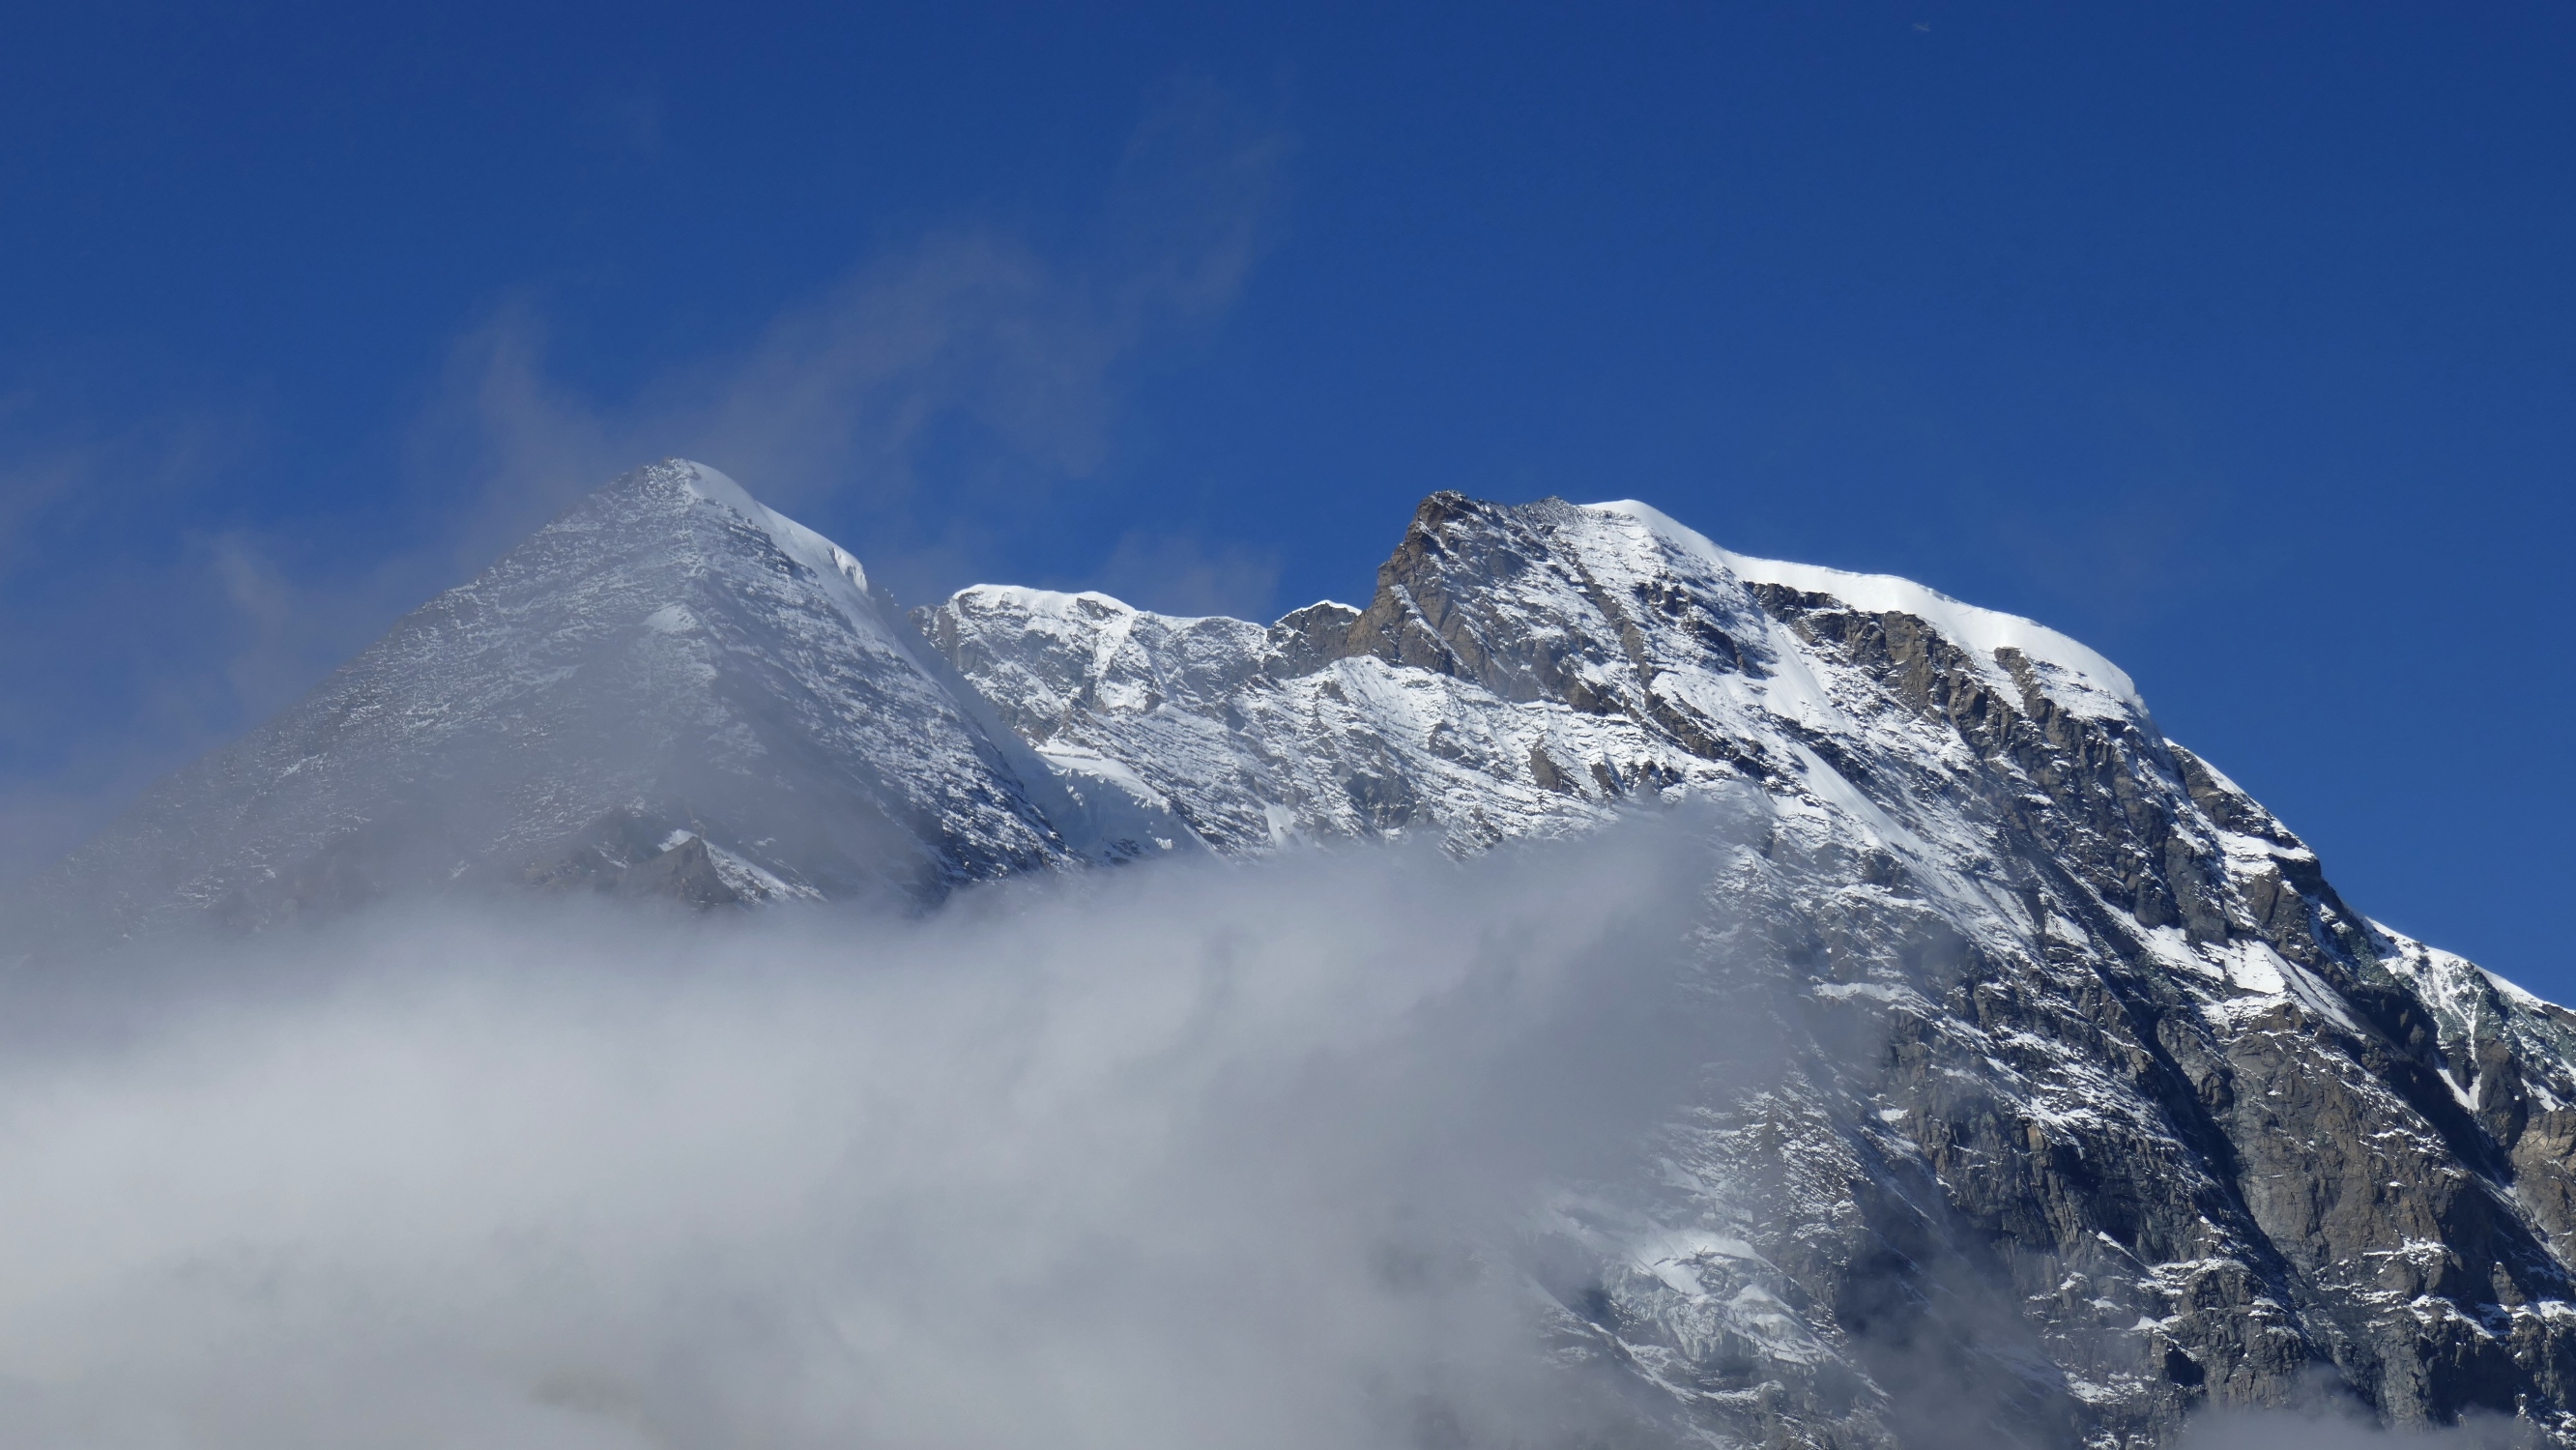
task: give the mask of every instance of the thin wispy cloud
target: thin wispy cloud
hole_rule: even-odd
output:
[[[1077,588],[1097,588],[1138,606],[1169,614],[1188,616],[1225,615],[1267,621],[1276,607],[1281,565],[1276,553],[1233,543],[1213,545],[1192,536],[1132,530],[1125,534],[1091,580],[1065,581]]]
[[[0,769],[0,880],[30,874],[70,847],[145,781],[280,707],[411,607],[464,579],[579,495],[637,464],[677,454],[716,463],[789,512],[821,510],[900,595],[961,583],[1046,526],[1048,502],[1069,482],[1096,486],[1119,418],[1122,372],[1142,355],[1219,320],[1257,259],[1277,209],[1290,143],[1276,122],[1206,83],[1177,82],[1152,99],[1093,218],[1049,248],[999,225],[940,228],[856,260],[837,282],[781,308],[736,349],[671,362],[620,394],[583,388],[553,364],[547,306],[529,291],[500,300],[454,342],[380,487],[402,534],[373,547],[320,537],[333,523],[308,517],[223,520],[222,498],[258,467],[256,408],[88,426],[66,394],[27,386],[0,399],[0,585],[22,627],[0,649],[0,666],[16,679],[60,682],[0,701],[0,745],[17,742],[24,770]],[[1211,598],[1212,573],[1183,563],[1172,598]],[[180,514],[219,521],[192,529],[155,522]],[[1145,555],[1121,555],[1124,579]]]
[[[1142,122],[1083,241],[1053,253],[1001,228],[945,228],[860,263],[832,287],[781,310],[742,348],[672,366],[619,398],[581,394],[550,370],[543,307],[523,298],[502,307],[457,344],[440,397],[415,428],[412,470],[473,504],[454,546],[463,560],[484,558],[598,480],[650,458],[680,455],[716,464],[786,511],[823,507],[863,536],[851,541],[901,575],[950,579],[1020,530],[1037,527],[1054,489],[1098,476],[1118,417],[1122,370],[1142,352],[1214,321],[1232,303],[1259,254],[1279,200],[1290,143],[1277,125],[1204,83],[1172,86]]]

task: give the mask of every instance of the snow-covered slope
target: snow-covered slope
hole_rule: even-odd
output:
[[[1463,847],[1595,823],[1630,798],[1741,780],[1796,782],[1807,797],[1856,812],[1926,862],[1949,859],[1961,843],[1915,837],[1825,762],[1849,747],[1935,767],[1961,747],[1925,721],[1875,718],[1883,693],[1875,681],[1843,679],[1754,597],[1757,589],[1831,597],[1856,610],[1914,620],[1953,651],[1981,689],[2016,698],[2026,686],[2066,713],[2153,728],[2127,677],[2087,648],[2032,622],[1962,604],[1903,580],[1739,558],[1642,504],[1538,505],[1508,512],[1448,496],[1432,500],[1369,610],[1319,602],[1266,629],[1238,619],[1166,619],[1106,597],[979,585],[914,618],[1017,730],[1054,756],[1111,759],[1142,780],[1221,850],[1254,851],[1285,841],[1440,832]],[[1453,513],[1497,521],[1500,531],[1444,528]]]
[[[173,776],[39,885],[44,897],[89,909],[105,897],[121,930],[199,911],[254,924],[389,893],[496,880],[660,893],[703,902],[921,892],[1064,860],[1071,853],[1014,760],[1028,754],[1014,737],[990,738],[909,626],[886,606],[849,553],[760,505],[715,470],[676,461],[643,469],[586,498],[469,583],[428,603],[278,718]]]

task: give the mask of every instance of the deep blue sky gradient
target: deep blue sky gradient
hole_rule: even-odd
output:
[[[2168,732],[2215,760],[2308,837],[2357,906],[2564,999],[2576,990],[2562,923],[2571,869],[2569,469],[2576,411],[2576,7],[1914,5],[729,7],[21,7],[0,61],[0,873],[41,865],[157,771],[250,724],[575,491],[667,447],[693,450],[851,546],[913,600],[979,578],[1115,587],[1146,606],[1268,613],[1323,595],[1358,599],[1422,493],[1645,498],[1738,550],[1902,575],[2075,633],[2130,669]],[[809,369],[856,381],[801,410],[777,401]]]

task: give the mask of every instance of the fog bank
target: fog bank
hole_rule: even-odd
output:
[[[1539,1372],[1533,1291],[1509,1262],[1543,1186],[1616,1169],[1711,1056],[1709,1000],[1686,965],[1708,865],[1686,832],[1645,823],[1587,845],[1509,850],[1463,867],[1429,852],[1357,851],[1241,868],[1202,864],[982,892],[928,922],[823,912],[699,920],[584,908],[386,910],[321,931],[18,985],[0,1106],[0,1440],[115,1446],[1353,1446],[1555,1438],[1585,1394]]]
[[[1651,1219],[1673,1134],[1693,1109],[1784,1086],[1803,975],[1777,960],[1719,883],[1748,835],[1712,808],[1631,821],[1578,842],[1515,844],[1462,864],[1429,849],[1351,848],[1244,865],[1184,861],[969,891],[927,919],[831,909],[695,916],[596,900],[389,907],[319,928],[18,973],[0,996],[0,1445],[302,1450],[306,1447],[979,1447],[1484,1447],[1672,1443],[1673,1388],[1649,1388],[1569,1312],[1611,1248],[1565,1226]],[[2182,1437],[2189,1446],[2519,1443],[2500,1424],[2409,1438],[2327,1410],[2204,1418]],[[1908,1444],[1988,1435],[1982,1408],[1939,1392],[1946,1348],[1866,1345]],[[2321,1378],[2319,1405],[2351,1403]]]

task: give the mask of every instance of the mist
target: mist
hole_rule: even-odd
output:
[[[828,911],[696,918],[560,905],[402,907],[255,944],[209,945],[12,985],[0,1110],[0,1440],[109,1446],[1381,1445],[1555,1439],[1588,1394],[1541,1359],[1542,1299],[1515,1265],[1543,1193],[1618,1168],[1725,1051],[1697,959],[1708,851],[1672,824],[1641,823],[1591,843],[1506,850],[1464,866],[1428,850],[1325,852],[1248,868],[1202,862],[980,891],[926,920]]]
[[[1760,1185],[1686,1184],[1667,1156],[1696,1114],[1797,1087],[1799,972],[1768,948],[1753,892],[1758,799],[1641,815],[1579,840],[1514,843],[1466,861],[1407,844],[1306,851],[1247,865],[1200,858],[978,887],[925,915],[830,907],[694,914],[629,901],[530,899],[392,904],[316,926],[19,968],[0,993],[0,1444],[105,1447],[1003,1447],[1426,1447],[1666,1444],[1689,1438],[1689,1387],[1628,1363],[1585,1306],[1610,1277],[1711,1273],[1681,1241],[1803,1221]],[[2023,1442],[1953,1390],[1959,1346],[1899,1334],[1846,1345],[1882,1410],[1847,1427],[1912,1445]],[[2381,1431],[2321,1366],[2311,1410],[2198,1415],[2185,1446],[2523,1443],[2502,1423],[2416,1436]],[[1953,1309],[1992,1297],[2008,1358],[2010,1285],[1956,1282]]]

